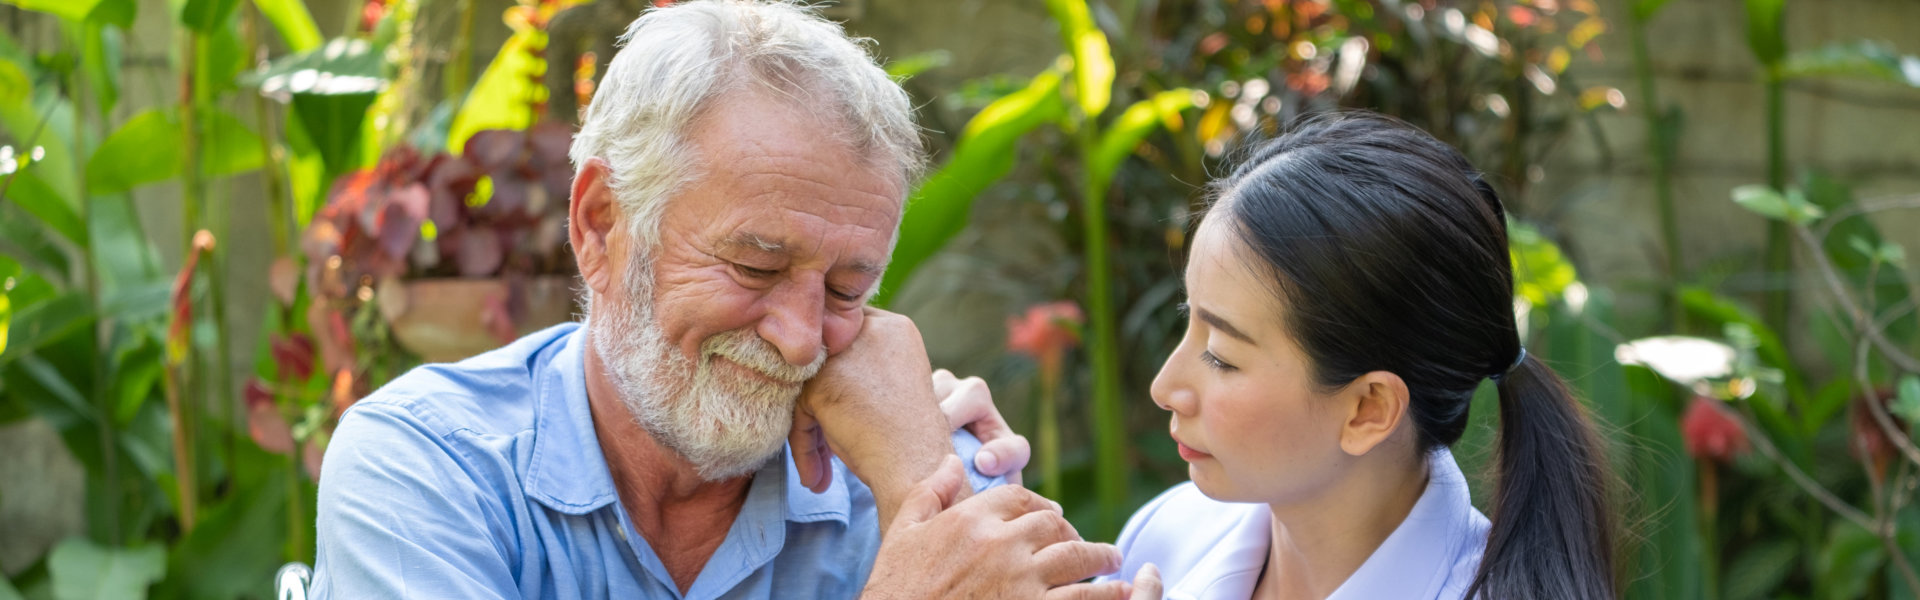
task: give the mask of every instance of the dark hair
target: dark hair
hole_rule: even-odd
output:
[[[1211,211],[1262,261],[1287,315],[1284,324],[1308,357],[1316,386],[1338,388],[1371,371],[1390,371],[1406,381],[1420,451],[1456,443],[1466,428],[1472,398],[1481,380],[1497,376],[1501,421],[1491,527],[1481,564],[1467,596],[1503,599],[1616,598],[1613,532],[1604,449],[1583,409],[1554,372],[1537,358],[1524,358],[1515,319],[1504,209],[1493,189],[1459,152],[1416,128],[1386,117],[1361,112],[1308,117],[1283,135],[1250,148],[1245,161],[1214,185]]]

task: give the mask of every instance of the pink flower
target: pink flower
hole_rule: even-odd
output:
[[[1681,421],[1682,436],[1688,453],[1694,457],[1724,463],[1749,450],[1749,442],[1746,431],[1738,419],[1721,400],[1696,395]]]
[[[1050,378],[1058,375],[1064,352],[1078,343],[1077,327],[1083,320],[1083,315],[1077,305],[1070,301],[1058,301],[1030,307],[1022,317],[1008,318],[1008,351],[1034,357],[1040,364],[1043,375]]]

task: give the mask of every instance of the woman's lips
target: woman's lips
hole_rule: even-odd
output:
[[[1196,450],[1180,442],[1176,439],[1179,455],[1184,459],[1190,462],[1197,461],[1202,459],[1211,458],[1210,454]]]

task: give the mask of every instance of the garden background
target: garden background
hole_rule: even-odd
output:
[[[1305,112],[1351,106],[1398,115],[1463,148],[1500,189],[1512,212],[1517,308],[1531,349],[1566,375],[1607,429],[1629,525],[1628,598],[1912,598],[1920,587],[1920,507],[1913,507],[1920,457],[1908,424],[1920,419],[1920,272],[1904,250],[1920,241],[1920,3],[1903,0],[846,0],[823,9],[872,45],[913,96],[937,167],[914,194],[880,302],[918,321],[936,365],[988,378],[1003,413],[1036,443],[1028,484],[1059,500],[1087,538],[1111,539],[1126,514],[1185,473],[1145,388],[1180,334],[1178,273],[1201,182],[1223,169],[1235,140],[1258,136]],[[281,563],[311,560],[314,471],[338,411],[411,365],[466,355],[570,315],[570,258],[561,246],[571,124],[621,29],[648,3],[635,0],[1,0],[0,5],[0,463],[0,598],[264,598]],[[1485,389],[1459,454],[1470,473],[1482,470],[1498,413]]]

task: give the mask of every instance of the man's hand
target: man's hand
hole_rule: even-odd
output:
[[[874,493],[883,533],[897,508],[917,482],[933,472],[953,452],[946,420],[934,401],[931,370],[921,336],[910,319],[871,307],[865,309],[862,331],[848,349],[827,360],[819,373],[807,383],[797,403],[789,441],[802,483],[815,492],[824,491],[830,482],[830,459],[837,455]]]
[[[1031,447],[1026,438],[1013,432],[994,404],[988,387],[980,377],[957,378],[949,371],[942,369],[933,372],[933,392],[940,400],[941,411],[945,414],[950,430],[966,429],[983,443],[974,458],[975,469],[987,477],[1004,476],[1009,482],[1018,485],[1022,483],[1021,471],[1031,459]]]
[[[868,600],[943,598],[1046,598],[1051,600],[1128,598],[1124,582],[1076,583],[1090,577],[1115,572],[1122,562],[1119,552],[1112,545],[1084,542],[1060,514],[1058,505],[1019,486],[1001,486],[958,502],[955,497],[967,486],[959,458],[949,456],[932,475],[914,487],[885,535],[862,598]]]

